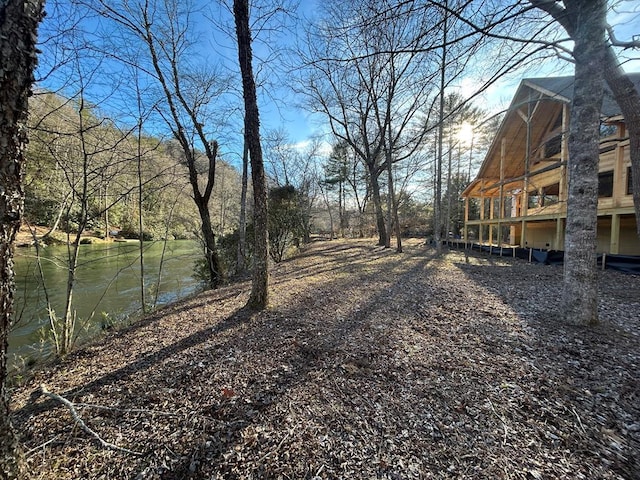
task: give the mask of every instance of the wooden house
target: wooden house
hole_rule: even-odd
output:
[[[522,81],[476,177],[461,195],[465,200],[465,217],[464,240],[481,244],[553,250],[563,250],[566,217],[568,140],[569,114],[573,91],[573,77],[526,79]],[[598,253],[640,255],[640,242],[636,234],[636,220],[634,215],[629,148],[629,139],[620,109],[607,90],[601,111],[598,222]],[[636,86],[640,88],[640,74],[630,74]]]

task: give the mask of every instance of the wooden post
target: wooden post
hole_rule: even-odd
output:
[[[469,197],[465,197],[464,224],[463,234],[463,238],[465,243],[465,249],[468,238],[468,229],[467,225],[469,218]]]
[[[495,211],[495,202],[493,197],[491,197],[490,200],[490,217],[489,215],[490,221],[494,219]],[[489,223],[489,243],[493,245],[493,226],[491,221]]]
[[[563,231],[563,227],[562,218],[557,218],[556,221],[556,230],[554,244],[554,249],[557,250],[563,250],[562,239]]]
[[[525,156],[524,161],[525,161],[523,186],[521,210],[521,215],[523,218],[521,232],[521,240],[520,244],[522,248],[526,248],[526,218],[528,214],[528,197],[530,160],[531,146],[531,105],[532,97],[530,92],[527,106],[526,129]]]
[[[619,252],[620,222],[620,214],[612,214],[611,220],[610,239],[610,244],[609,253],[614,254],[618,254]]]
[[[566,166],[568,158],[569,116],[568,104],[563,104],[562,111],[562,129],[561,152],[561,160],[562,164],[560,168],[559,195],[559,202],[565,205],[565,209],[566,211],[567,189],[567,170]]]
[[[500,246],[502,245],[502,226],[501,221],[504,217],[504,164],[506,152],[506,138],[502,137],[501,142],[500,170],[500,184],[499,197],[498,220],[498,236],[497,241]]]
[[[619,141],[616,147],[614,169],[613,192],[613,201],[615,207],[619,207],[622,199],[626,193],[626,184],[624,181],[625,168],[624,159],[624,148]]]

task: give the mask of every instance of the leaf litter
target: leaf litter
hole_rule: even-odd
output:
[[[532,265],[520,260],[447,252],[436,258],[434,250],[417,240],[408,241],[402,254],[374,246],[370,240],[316,241],[296,257],[273,267],[270,309],[257,313],[244,309],[251,286],[245,282],[206,292],[154,313],[132,327],[113,334],[33,373],[32,378],[12,390],[13,422],[22,435],[30,478],[55,479],[480,479],[640,479],[640,277],[607,271],[600,272],[600,327],[582,328],[566,325],[559,320],[562,268]],[[104,440],[123,449],[106,449],[75,423],[65,406],[39,394],[41,385],[72,402],[84,423]]]

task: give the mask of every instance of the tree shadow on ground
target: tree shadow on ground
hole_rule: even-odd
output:
[[[310,320],[309,298],[322,298],[317,285],[302,290],[296,301],[281,308],[271,309],[258,315],[243,309],[234,312],[213,326],[202,329],[180,340],[137,357],[123,366],[88,382],[60,393],[79,402],[84,398],[111,397],[111,392],[135,381],[135,395],[120,394],[115,400],[122,407],[139,405],[152,406],[159,392],[165,389],[181,389],[185,393],[196,388],[193,381],[219,376],[220,372],[207,371],[207,367],[218,371],[220,365],[228,364],[227,373],[234,372],[227,384],[223,378],[189,400],[197,406],[199,415],[205,418],[204,423],[214,428],[209,438],[224,439],[224,445],[206,449],[200,445],[192,445],[193,451],[209,457],[215,452],[216,461],[223,461],[225,456],[241,439],[242,432],[253,423],[252,416],[279,401],[291,390],[308,382],[308,374],[325,362],[341,347],[353,340],[354,333],[381,304],[388,301],[388,291],[372,289],[370,294],[348,318],[334,318],[325,323],[321,317]],[[279,355],[277,364],[265,363],[266,371],[242,372],[242,361],[227,362],[230,356],[241,358],[255,355],[254,346],[262,346],[267,356]],[[19,422],[26,424],[35,416],[55,407],[52,401],[40,401],[28,404],[15,413]],[[326,291],[344,292],[354,287],[352,277],[344,276],[321,287]],[[165,472],[165,478],[181,478],[193,469],[194,456],[190,455],[187,464],[172,466],[171,472]],[[378,278],[367,279],[373,284],[378,281],[387,288],[410,277],[429,262],[425,259],[416,266],[405,271],[402,277],[392,283]],[[118,335],[113,341],[119,341],[162,318],[162,311],[142,323]],[[325,270],[326,262],[319,262],[311,270],[313,274],[332,273],[334,269]],[[243,387],[237,388],[233,376],[247,378]],[[189,304],[173,310],[172,315],[188,312]],[[82,362],[84,356],[82,350],[73,358],[73,362]],[[286,372],[278,372],[281,365],[289,365]],[[353,272],[354,264],[341,266]],[[323,306],[332,310],[334,304],[330,302]],[[313,324],[313,333],[305,324]],[[196,306],[208,302],[197,300]],[[199,370],[198,375],[191,375],[194,369]],[[58,373],[64,376],[64,365]],[[397,268],[403,270],[401,260]],[[270,376],[274,381],[265,381]],[[218,444],[209,440],[209,445]],[[318,322],[323,323],[321,330]]]
[[[74,400],[117,406],[120,410],[100,414],[95,420],[106,438],[119,438],[128,446],[148,453],[142,458],[125,458],[82,443],[85,434],[76,432],[54,409],[45,411],[28,405],[18,412],[22,423],[42,426],[44,431],[31,430],[26,439],[31,448],[57,437],[72,440],[49,444],[51,458],[77,475],[117,478],[409,478],[432,475],[444,478],[499,478],[508,470],[514,478],[542,477],[557,478],[589,473],[595,462],[589,452],[593,449],[570,407],[578,404],[553,402],[572,394],[553,363],[543,372],[535,351],[540,341],[515,306],[502,298],[492,282],[501,272],[454,266],[423,248],[407,248],[408,253],[395,256],[357,241],[350,250],[345,244],[330,246],[335,256],[321,250],[321,262],[312,254],[299,260],[307,275],[299,276],[295,259],[276,275],[272,308],[256,315],[237,308],[233,303],[216,305],[196,299],[201,308],[189,325],[207,325],[174,341],[169,339],[114,371],[98,372],[92,380],[65,390]],[[192,314],[186,305],[178,315],[159,318],[151,324],[159,330]],[[148,334],[141,329],[131,331],[102,349],[124,350],[129,336]],[[91,359],[80,356],[72,367],[82,371]],[[564,448],[574,452],[569,464]],[[54,374],[62,379],[66,372],[61,368]]]
[[[459,263],[455,266],[480,288],[486,289],[511,308],[529,335],[520,354],[540,372],[538,379],[544,381],[548,397],[556,403],[546,410],[557,415],[555,420],[564,419],[566,426],[579,423],[566,437],[565,444],[569,449],[587,451],[611,465],[614,471],[626,478],[633,478],[640,474],[640,433],[631,418],[640,419],[640,368],[638,350],[639,319],[629,314],[629,298],[640,296],[640,282],[637,278],[616,272],[602,272],[599,279],[599,313],[601,324],[594,327],[583,327],[567,324],[562,318],[560,297],[562,292],[562,268],[555,266],[532,265],[516,259],[508,267]],[[490,281],[502,277],[502,282]]]

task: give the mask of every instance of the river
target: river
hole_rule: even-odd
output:
[[[76,285],[74,291],[74,308],[77,314],[77,330],[81,341],[96,335],[101,329],[127,321],[141,312],[140,252],[138,242],[115,242],[80,246]],[[16,320],[9,337],[9,364],[20,369],[25,363],[50,355],[55,349],[48,333],[49,319],[44,286],[37,267],[36,250],[32,248],[18,248],[15,255],[16,286],[15,313]],[[166,305],[195,292],[202,287],[202,283],[194,277],[194,264],[200,253],[200,247],[196,241],[177,240],[165,242],[144,242],[145,304],[152,305],[157,297],[157,306]],[[62,316],[66,294],[67,270],[67,246],[50,246],[39,250],[44,280],[51,305],[57,315]],[[159,289],[157,285],[161,260],[162,271]]]

